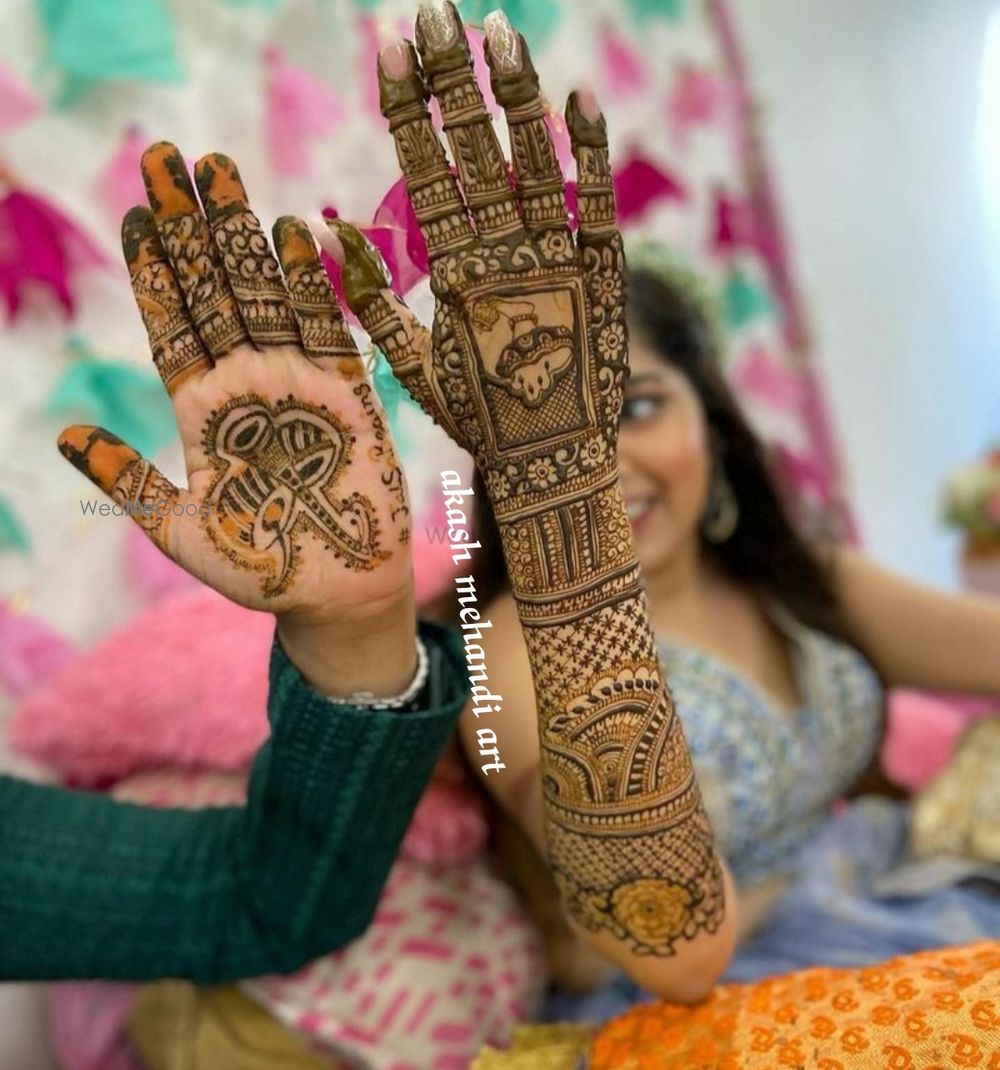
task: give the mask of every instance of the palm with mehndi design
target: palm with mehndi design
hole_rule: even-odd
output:
[[[417,51],[407,43],[384,55],[380,67],[381,101],[431,261],[431,285],[437,300],[432,332],[421,326],[392,292],[359,233],[343,223],[332,225],[343,249],[345,294],[372,338],[385,352],[397,376],[430,415],[472,454],[485,480],[496,517],[532,670],[538,711],[549,859],[569,913],[593,933],[608,934],[637,955],[672,955],[679,941],[718,931],[724,915],[723,877],[676,711],[662,677],[626,511],[618,489],[617,430],[627,366],[622,244],[615,222],[605,125],[591,98],[570,97],[566,113],[578,174],[578,224],[575,236],[569,226],[564,187],[526,44],[499,13],[487,17],[486,48],[494,94],[506,112],[513,157],[514,187],[472,70],[466,37],[453,4],[423,5],[417,20]],[[430,93],[437,99],[457,173],[455,178],[426,107]]]
[[[123,222],[123,245],[134,292],[150,341],[153,358],[172,400],[185,453],[188,488],[177,488],[136,452],[103,429],[74,425],[59,437],[62,454],[125,507],[160,549],[191,573],[244,606],[284,614],[311,614],[318,620],[334,607],[368,606],[402,596],[410,584],[409,519],[405,486],[379,406],[305,223],[287,216],[274,225],[277,259],[250,206],[234,163],[222,155],[205,156],[194,168],[201,205],[177,148],[159,143],[144,154],[143,171],[151,207],[131,209]]]

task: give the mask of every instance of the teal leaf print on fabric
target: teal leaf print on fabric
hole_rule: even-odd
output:
[[[161,0],[36,0],[36,9],[47,37],[45,68],[59,71],[60,83],[56,100],[57,106],[64,107],[74,103],[85,90],[98,83],[127,80],[178,83],[183,79],[183,70],[176,49],[173,21]]]
[[[463,21],[481,26],[487,14],[495,10],[503,10],[511,22],[527,41],[530,48],[535,49],[543,47],[556,28],[562,17],[561,6],[556,0],[459,0],[458,9]]]
[[[30,548],[30,540],[23,526],[19,520],[12,506],[0,495],[0,552],[11,551],[26,553]]]
[[[46,403],[46,413],[60,416],[65,420],[92,423],[109,430],[142,454],[148,456],[174,439],[177,433],[171,402],[158,375],[153,371],[120,362],[102,359],[94,355],[82,340],[74,338],[68,343],[75,358],[57,382]]]
[[[774,304],[765,287],[757,283],[741,270],[735,268],[727,277],[723,293],[723,299],[726,325],[729,331],[735,331],[749,323],[771,316],[774,310]]]

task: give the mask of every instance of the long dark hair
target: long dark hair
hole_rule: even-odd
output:
[[[644,337],[661,356],[687,377],[701,401],[718,456],[739,506],[739,521],[730,538],[718,544],[702,537],[703,549],[729,577],[771,597],[804,624],[851,642],[826,564],[793,526],[768,465],[763,445],[743,415],[723,375],[706,314],[692,297],[654,271],[639,269],[628,272],[628,318],[631,331]],[[507,572],[498,529],[482,477],[477,472],[473,480],[475,537],[481,544],[472,557],[477,596],[484,607],[508,586]],[[427,609],[434,615],[458,620],[452,592]]]

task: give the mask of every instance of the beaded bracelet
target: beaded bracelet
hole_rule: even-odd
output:
[[[332,702],[343,705],[352,705],[364,708],[382,708],[397,709],[412,703],[426,683],[429,672],[429,659],[427,649],[419,634],[416,638],[416,649],[418,664],[413,680],[404,692],[395,696],[384,697],[376,696],[372,691],[356,691],[346,698],[327,696]]]

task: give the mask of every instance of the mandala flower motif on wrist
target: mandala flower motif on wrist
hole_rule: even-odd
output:
[[[641,943],[652,945],[669,943],[682,933],[688,921],[692,898],[690,892],[683,886],[662,880],[652,879],[640,879],[617,887],[610,897],[611,910],[615,919],[629,935]]]

